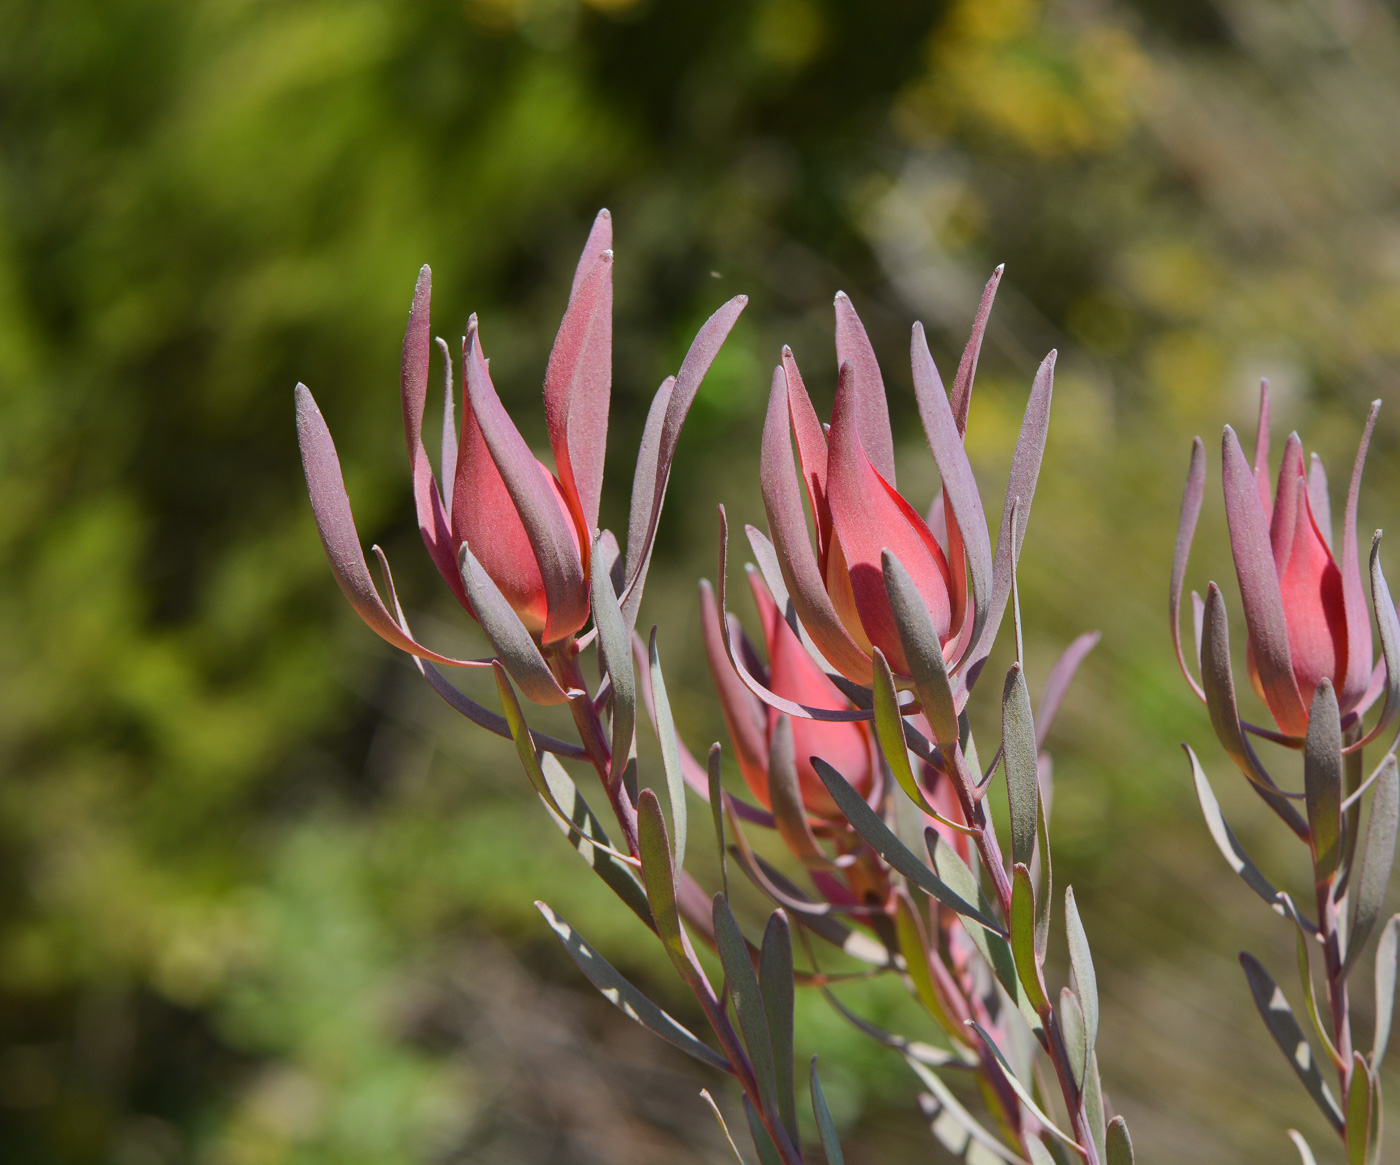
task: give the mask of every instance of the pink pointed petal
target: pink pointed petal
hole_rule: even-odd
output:
[[[954,521],[948,523],[949,568],[955,588],[966,587],[970,582],[973,604],[973,620],[968,645],[975,644],[981,634],[991,602],[992,553],[985,515],[976,481],[958,430],[955,415],[933,361],[921,324],[915,324],[911,338],[911,364],[919,412],[943,485],[943,494]],[[961,543],[962,554],[956,553],[955,539]],[[988,288],[994,294],[996,276]]]
[[[1224,498],[1233,556],[1240,587],[1251,653],[1266,703],[1282,731],[1291,735],[1304,735],[1309,714],[1294,678],[1283,598],[1271,551],[1266,517],[1255,481],[1233,429],[1226,425],[1222,443]]]
[[[754,526],[745,524],[745,533],[754,556],[756,567],[768,591],[781,611],[786,622],[819,669],[840,689],[842,684],[851,685],[850,681],[836,672],[818,649],[798,617],[795,606],[788,591],[775,548],[766,536]],[[751,573],[755,567],[749,565],[746,569]]]
[[[868,721],[873,719],[873,712],[843,708],[827,708],[808,706],[779,695],[755,677],[734,645],[734,637],[728,622],[726,587],[728,524],[723,505],[718,507],[720,521],[720,546],[719,551],[718,600],[725,651],[731,666],[745,687],[769,707],[797,718],[828,721]]]
[[[1083,660],[1100,640],[1100,632],[1094,631],[1082,634],[1071,643],[1056,661],[1047,679],[1038,710],[1034,716],[1038,749],[1043,749],[1047,738],[1064,698]]]
[[[638,551],[635,561],[633,555],[634,530],[629,530],[628,560],[629,572],[627,588],[621,598],[625,611],[633,593],[637,595],[633,608],[640,600],[641,584],[656,535],[674,456],[682,427],[700,386],[748,300],[747,295],[737,295],[721,306],[699,329],[684,359],[668,398],[657,440],[655,471],[650,490],[650,504],[643,536],[637,540]],[[633,512],[635,516],[638,499],[634,481]]]
[[[532,702],[545,706],[563,703],[576,693],[564,691],[555,679],[532,636],[496,584],[474,555],[469,545],[464,543],[461,548],[461,567],[465,587],[484,631],[498,654],[501,663]]]
[[[1270,477],[1268,465],[1271,415],[1269,383],[1267,379],[1262,379],[1261,384],[1253,471],[1260,499],[1266,515],[1271,516],[1273,504],[1270,485]]]
[[[893,487],[896,483],[893,443],[884,384],[877,360],[867,334],[848,296],[839,291],[835,299],[836,325],[836,344],[838,367],[850,363],[854,376],[853,387],[859,419],[858,430],[869,461],[880,475]]]
[[[951,406],[960,438],[966,431],[971,394],[980,352],[993,303],[1004,269],[1004,264],[997,266],[984,289],[969,337],[956,373],[951,397]]]
[[[781,367],[775,371],[763,433],[760,472],[761,489],[772,541],[796,614],[822,654],[841,674],[858,683],[869,684],[872,674],[871,660],[857,644],[840,619],[828,594],[811,544],[793,464],[787,401],[787,383]]]
[[[439,336],[435,341],[444,359],[444,397],[440,473],[439,479],[441,484],[445,518],[450,528],[452,491],[448,489],[449,484],[455,483],[458,452],[458,432],[455,415],[455,393],[453,381],[453,360],[449,345]]]
[[[581,286],[592,271],[599,257],[606,251],[610,251],[613,246],[612,222],[610,212],[607,208],[602,208],[596,216],[575,271],[570,294],[571,301],[578,293]]]
[[[438,654],[418,643],[400,627],[384,605],[372,581],[354,523],[337,453],[326,423],[307,387],[299,383],[295,391],[298,437],[310,501],[319,534],[336,581],[350,603],[367,625],[392,645],[415,656],[450,666],[472,667],[489,665],[489,661],[455,659]]]
[[[607,434],[612,367],[612,251],[604,250],[595,258],[591,272],[575,287],[562,321],[546,369],[544,391],[546,420],[557,472],[566,498],[575,506],[591,541],[596,538]]]
[[[1317,687],[1324,678],[1331,680],[1345,665],[1347,634],[1345,605],[1341,574],[1313,519],[1301,478],[1296,478],[1296,490],[1301,504],[1297,507],[1295,530],[1286,567],[1279,580],[1287,623],[1289,648],[1295,682],[1303,702],[1310,706]],[[1284,509],[1282,501],[1276,503],[1276,517]]]
[[[1203,443],[1198,436],[1193,442],[1186,487],[1184,492],[1174,554],[1169,597],[1169,615],[1172,641],[1180,669],[1197,696],[1204,699],[1204,691],[1187,666],[1182,647],[1180,627],[1180,610],[1185,574],[1204,495],[1206,470],[1205,452]],[[1196,637],[1197,649],[1197,670],[1199,670],[1199,647],[1200,637],[1198,632]]]
[[[488,449],[529,539],[540,574],[547,603],[544,643],[554,643],[581,629],[588,619],[589,595],[577,528],[561,506],[548,481],[541,475],[539,465],[503,407],[488,374],[474,319],[469,324],[466,381],[470,404]]]
[[[1041,363],[1034,378],[1013,456],[993,564],[992,599],[984,630],[979,643],[970,655],[972,662],[966,669],[969,687],[975,682],[997,636],[1012,590],[1013,558],[1018,560],[1024,539],[1046,443],[1053,392],[1053,381],[1057,352],[1053,349]],[[1014,554],[1012,544],[1012,509],[1017,513]]]
[[[1320,458],[1315,452],[1311,455],[1307,481],[1307,489],[1315,520],[1329,548],[1333,548],[1329,486],[1326,471]]]
[[[1288,438],[1281,463],[1270,521],[1270,545],[1277,573],[1282,578],[1286,570],[1297,526],[1300,509],[1305,505],[1306,484],[1304,478],[1304,460],[1301,440],[1295,431]]]
[[[828,817],[833,809],[826,789],[810,763],[810,757],[817,754],[838,769],[863,796],[868,795],[873,780],[870,735],[860,724],[824,724],[798,719],[791,724],[795,761],[804,804]],[[783,618],[775,602],[755,571],[748,575],[764,631],[770,667],[770,686],[775,692],[809,706],[842,703],[842,695],[812,660]],[[779,714],[770,710],[768,717],[770,738]]]
[[[782,369],[786,384],[788,409],[796,443],[802,479],[805,486],[816,530],[818,560],[824,570],[830,537],[831,521],[826,492],[827,460],[827,441],[823,428],[813,407],[790,348],[785,345],[782,350]]]
[[[1345,508],[1341,559],[1338,565],[1341,571],[1345,609],[1347,653],[1346,676],[1337,686],[1341,710],[1344,714],[1354,708],[1366,689],[1374,658],[1369,616],[1360,571],[1356,524],[1362,472],[1381,403],[1378,399],[1372,404],[1363,433],[1349,486]]]
[[[888,549],[908,572],[923,600],[941,642],[948,638],[951,628],[949,570],[942,552],[920,516],[882,479],[867,457],[860,432],[858,377],[851,363],[841,367],[829,439],[828,488],[835,532],[847,565],[859,622],[872,643],[883,651],[894,669],[907,676],[910,672],[884,583],[881,552]]]
[[[725,647],[725,632],[721,625],[721,615],[709,582],[703,579],[700,584],[701,625],[706,655],[736,759],[745,782],[753,795],[767,808],[769,804],[767,767],[766,709],[740,681],[729,662]]]

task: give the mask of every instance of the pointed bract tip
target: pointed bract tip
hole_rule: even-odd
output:
[[[785,343],[781,349],[781,356],[785,359],[792,358],[793,354],[791,347]]]
[[[430,278],[431,274],[431,270],[429,265],[425,263],[420,268],[418,279],[421,281],[426,278]]]
[[[749,298],[747,294],[741,293],[732,298],[736,302],[742,307],[747,305]]]
[[[609,219],[612,217],[609,209],[603,206],[598,212],[597,217],[603,219]]]
[[[1197,448],[1204,450],[1204,444],[1202,439],[1199,435],[1193,438],[1193,450]]]
[[[849,301],[849,296],[842,290],[838,290],[834,298],[834,302],[838,302],[844,299]]]
[[[1006,265],[1002,262],[995,267],[993,275],[998,278],[1003,274]]]

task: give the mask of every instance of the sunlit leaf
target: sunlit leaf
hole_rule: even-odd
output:
[[[1065,902],[1067,939],[1077,995],[1083,1013],[1085,1024],[1086,1052],[1091,1054],[1095,1051],[1099,1017],[1099,1004],[1096,974],[1087,937],[1078,910],[1072,887],[1066,887]]]
[[[1356,902],[1343,971],[1344,977],[1356,965],[1380,915],[1392,870],[1396,847],[1397,827],[1400,823],[1400,770],[1395,755],[1385,756],[1377,775],[1366,833],[1358,862],[1355,894]]]
[[[1116,1115],[1109,1124],[1106,1131],[1106,1165],[1133,1165],[1134,1157],[1131,1139],[1124,1118]]]
[[[1375,962],[1375,1030],[1371,1063],[1377,1069],[1385,1057],[1391,1030],[1395,1000],[1397,973],[1400,968],[1400,913],[1391,917],[1382,931],[1377,947]]]
[[[966,1136],[963,1146],[956,1150],[950,1145],[950,1150],[965,1153],[969,1144],[974,1143],[1005,1162],[1021,1165],[1022,1159],[987,1130],[961,1103],[937,1074],[928,1067],[907,1056],[906,1061],[940,1107],[940,1112],[935,1117],[935,1133],[939,1130],[937,1117],[946,1114]]]
[[[1309,717],[1304,755],[1305,791],[1316,881],[1320,885],[1328,881],[1338,869],[1341,852],[1341,807],[1343,783],[1343,745],[1340,724],[1340,712],[1331,682],[1325,678],[1318,685]]]
[[[1049,1005],[1035,948],[1035,903],[1034,890],[1027,868],[1018,862],[1014,869],[1010,927],[1012,949],[1019,978],[1034,1009],[1042,1013]]]
[[[677,734],[661,667],[657,645],[657,630],[653,627],[649,643],[649,674],[656,729],[661,751],[671,813],[673,854],[674,863],[677,869],[683,868],[688,829],[687,821],[686,788]],[[617,619],[621,626],[621,612]]]
[[[1346,1138],[1348,1165],[1367,1165],[1370,1154],[1370,1137],[1372,1129],[1372,1119],[1371,1104],[1373,1097],[1372,1083],[1367,1062],[1361,1053],[1357,1052],[1353,1055],[1351,1084],[1347,1097],[1346,1126]]]
[[[1301,1158],[1301,1165],[1317,1165],[1316,1159],[1310,1147],[1298,1130],[1288,1129],[1287,1134],[1298,1150]]]
[[[1076,1084],[1082,1089],[1086,1078],[1089,1050],[1086,1039],[1085,1018],[1078,997],[1067,987],[1061,989],[1059,1014],[1064,1041],[1068,1052]]]
[[[1030,698],[1021,666],[1014,663],[1008,672],[1002,698],[1002,755],[1007,784],[1012,833],[1012,862],[1030,865],[1035,845],[1039,799],[1036,738]]]
[[[969,1019],[968,1024],[975,1030],[1002,1069],[1008,1084],[1029,1112],[1049,1131],[1072,1148],[1082,1153],[1083,1149],[1074,1138],[1060,1129],[1054,1123],[1037,1103],[1031,1093],[1017,1077],[1005,1055],[988,1033],[975,1021]]]

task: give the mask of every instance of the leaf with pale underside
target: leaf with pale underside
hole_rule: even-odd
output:
[[[466,543],[460,547],[459,563],[463,584],[477,618],[504,666],[532,702],[543,705],[561,704],[569,697],[560,687],[540,652],[539,647],[497,586],[477,560]]]
[[[1330,680],[1323,678],[1318,685],[1312,705],[1304,751],[1304,770],[1306,801],[1312,844],[1315,877],[1319,886],[1327,883],[1337,871],[1341,852],[1341,807],[1343,783],[1343,745],[1337,699]]]
[[[677,734],[660,662],[657,644],[657,630],[652,628],[649,645],[649,676],[656,730],[661,749],[663,768],[671,811],[673,858],[676,868],[683,868],[688,828],[687,823],[686,788]]]
[[[946,1113],[966,1136],[966,1142],[962,1148],[965,1153],[968,1144],[974,1143],[1001,1160],[1017,1165],[1023,1160],[985,1128],[963,1105],[937,1074],[928,1067],[914,1059],[906,1057],[906,1062],[935,1099],[940,1107],[942,1113]]]
[[[1382,931],[1377,947],[1375,962],[1375,1030],[1371,1060],[1372,1065],[1377,1067],[1382,1063],[1387,1049],[1392,1023],[1395,999],[1397,975],[1400,970],[1400,913],[1392,916]]]
[[[1359,860],[1355,886],[1355,908],[1347,945],[1343,975],[1348,974],[1358,961],[1380,915],[1392,871],[1400,816],[1400,768],[1394,754],[1385,756],[1377,775],[1367,829]]]
[[[959,914],[998,934],[1004,933],[992,919],[955,892],[912,852],[900,842],[859,793],[834,769],[818,757],[813,757],[813,766],[837,805],[852,826],[894,869],[920,888]]]
[[[1287,1134],[1298,1150],[1301,1158],[1301,1165],[1317,1165],[1316,1158],[1307,1142],[1297,1130],[1289,1129]]]
[[[706,1089],[702,1089],[700,1095],[709,1107],[721,1130],[731,1154],[738,1165],[749,1165],[739,1150],[731,1134],[727,1124],[712,1095]]]
[[[611,779],[615,782],[621,781],[634,750],[637,692],[632,657],[630,631],[626,625],[607,570],[594,569],[591,576],[590,587],[593,618],[598,634],[598,646],[602,663],[612,687]],[[593,555],[595,566],[600,558],[596,541]]]
[[[1099,1004],[1096,974],[1086,933],[1079,914],[1073,888],[1067,886],[1065,894],[1066,928],[1070,959],[1078,998],[1084,1016],[1087,1052],[1094,1053],[1099,1023]]]
[[[1068,1053],[1076,1085],[1083,1088],[1088,1066],[1089,1057],[1084,1014],[1078,998],[1073,991],[1067,987],[1061,989],[1059,1013],[1061,1030]]]
[[[1278,897],[1291,921],[1295,923],[1296,955],[1300,985],[1303,991],[1305,1006],[1314,1030],[1334,1066],[1340,1068],[1345,1067],[1345,1062],[1335,1047],[1323,1021],[1317,1002],[1310,966],[1310,947],[1313,941],[1291,897],[1281,890]]]
[[[1001,1068],[1006,1082],[1027,1109],[1047,1130],[1076,1151],[1083,1152],[1077,1141],[1058,1127],[1048,1116],[1035,1100],[1031,1093],[1017,1077],[1005,1055],[983,1027],[975,1021],[969,1020],[967,1024],[976,1031]]]
[[[537,901],[536,906],[578,967],[602,995],[632,1019],[678,1049],[714,1068],[732,1075],[734,1070],[726,1059],[703,1043],[692,1033],[649,999],[616,970],[561,917],[543,902]]]
[[[1180,625],[1180,610],[1187,564],[1204,496],[1206,467],[1204,443],[1197,437],[1193,442],[1186,487],[1184,492],[1174,553],[1169,596],[1169,614],[1172,640],[1178,663],[1189,684],[1199,697],[1204,698],[1204,693],[1199,683],[1188,668],[1182,648]]]
[[[1318,1107],[1337,1132],[1341,1133],[1345,1126],[1343,1115],[1323,1078],[1315,1056],[1282,992],[1269,974],[1251,954],[1241,953],[1240,958],[1256,1007],[1270,1034]]]
[[[923,598],[905,567],[888,549],[882,552],[882,570],[892,614],[914,685],[939,745],[948,745],[958,739],[958,717],[939,638]]]
[[[1021,666],[1014,663],[1008,672],[1002,698],[1002,760],[1007,783],[1012,835],[1012,861],[1029,866],[1034,854],[1039,800],[1036,738],[1029,694]]]

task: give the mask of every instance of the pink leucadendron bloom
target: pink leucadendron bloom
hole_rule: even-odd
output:
[[[751,793],[767,810],[772,808],[770,789],[770,756],[780,719],[789,720],[801,799],[807,813],[827,819],[841,816],[810,760],[818,755],[838,770],[864,797],[869,795],[875,780],[874,740],[867,724],[858,722],[827,722],[788,717],[758,700],[739,680],[726,655],[718,606],[709,583],[701,583],[701,612],[706,651],[737,763]],[[817,706],[850,706],[829,678],[822,672],[782,616],[768,590],[754,573],[749,576],[762,627],[768,659],[767,682],[773,691],[786,699]],[[737,626],[731,626],[731,635],[742,636]]]
[[[1251,682],[1283,735],[1304,737],[1314,696],[1323,678],[1332,681],[1341,715],[1361,715],[1380,693],[1385,669],[1375,669],[1370,616],[1361,569],[1356,522],[1361,474],[1380,403],[1376,401],[1366,422],[1348,488],[1339,547],[1333,541],[1327,478],[1321,461],[1314,453],[1309,464],[1297,433],[1287,439],[1276,481],[1271,486],[1269,466],[1269,398],[1267,382],[1262,388],[1254,461],[1251,467],[1233,429],[1225,427],[1222,445],[1222,475],[1230,539],[1247,630],[1247,664]],[[1173,626],[1177,624],[1186,560],[1204,488],[1204,450],[1198,438],[1193,451],[1171,595]],[[1198,650],[1206,603],[1195,596]],[[1178,630],[1173,633],[1184,669]],[[1202,698],[1207,694],[1187,672]]]

